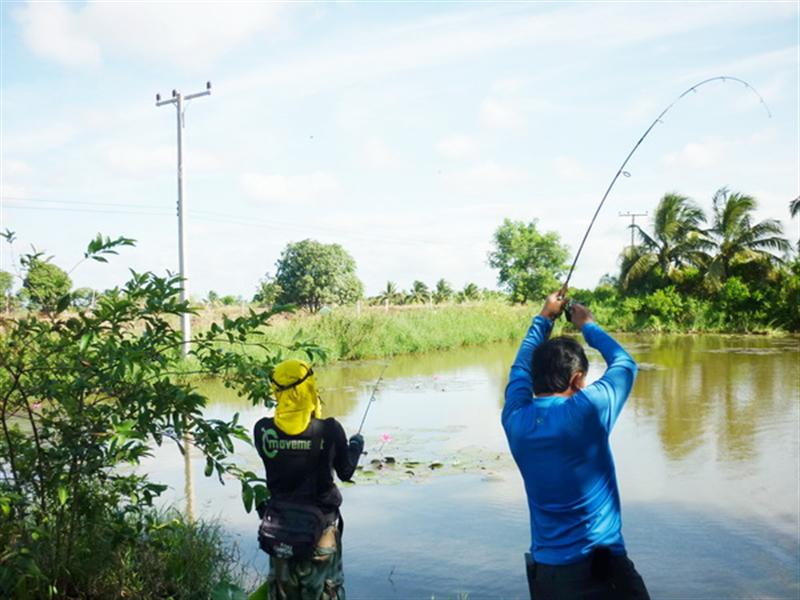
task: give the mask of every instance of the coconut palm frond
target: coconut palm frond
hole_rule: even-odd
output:
[[[638,225],[633,224],[633,228],[637,233],[643,245],[652,250],[659,248],[659,243],[652,237],[643,229]]]
[[[644,276],[654,268],[658,264],[657,256],[653,253],[647,252],[635,257],[630,264],[625,272],[623,272],[622,281],[623,288],[628,289],[631,284]]]

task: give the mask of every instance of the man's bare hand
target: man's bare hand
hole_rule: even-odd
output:
[[[594,322],[594,318],[590,310],[585,306],[581,304],[573,302],[569,312],[570,316],[570,320],[575,327],[580,331],[586,323]]]
[[[561,313],[566,303],[566,299],[562,297],[562,291],[551,293],[545,300],[545,303],[540,313],[540,315],[551,320],[555,320]]]

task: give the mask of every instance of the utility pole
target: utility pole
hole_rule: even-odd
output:
[[[179,267],[180,276],[182,280],[180,298],[182,302],[188,301],[189,297],[188,288],[188,276],[186,268],[185,245],[184,177],[183,158],[183,141],[182,130],[185,126],[184,111],[184,105],[186,101],[211,94],[211,83],[209,80],[204,91],[185,96],[177,90],[172,90],[172,98],[162,101],[160,94],[156,94],[156,107],[172,104],[176,105],[177,123],[177,155],[178,189],[177,211],[178,223]],[[182,340],[181,353],[183,357],[187,356],[190,350],[191,328],[190,317],[189,313],[182,313],[181,318]]]
[[[648,214],[647,212],[641,213],[633,213],[628,211],[624,213],[620,212],[619,215],[621,217],[631,217],[631,224],[628,226],[631,232],[631,250],[634,246],[634,230],[636,217],[647,216]]]

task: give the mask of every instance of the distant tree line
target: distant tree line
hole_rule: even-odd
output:
[[[800,331],[800,239],[793,248],[777,219],[756,220],[757,201],[752,196],[720,188],[713,197],[711,213],[707,215],[692,199],[677,193],[666,193],[658,202],[650,227],[633,226],[638,242],[621,250],[618,273],[604,276],[595,290],[577,290],[574,295],[599,306],[613,306],[613,319],[621,329],[736,329],[781,328]],[[472,282],[457,291],[448,280],[441,278],[432,287],[420,280],[413,281],[408,289],[400,289],[395,281],[388,281],[382,292],[365,300],[375,305],[447,304],[506,298],[514,303],[536,302],[561,285],[569,265],[570,251],[556,232],[540,232],[537,219],[527,223],[506,219],[495,232],[487,263],[496,270],[501,291],[482,289]],[[264,306],[292,304],[316,313],[325,305],[348,305],[364,298],[364,288],[356,273],[355,259],[341,246],[308,239],[287,244],[274,266],[259,282],[251,302]],[[69,275],[41,253],[31,254],[16,277],[22,281],[18,293],[12,294],[14,275],[0,271],[0,293],[7,309],[17,307],[51,312],[73,287]],[[92,307],[101,294],[81,287],[68,295],[74,309]],[[210,291],[205,302],[212,306],[245,304],[245,298]],[[789,202],[789,214],[796,218],[800,212],[800,197]]]
[[[657,330],[712,329],[743,331],[778,328],[796,331],[800,329],[800,257],[784,234],[781,223],[775,219],[756,220],[757,200],[752,196],[720,188],[713,197],[711,213],[707,215],[692,199],[676,193],[667,193],[658,202],[650,229],[634,226],[639,243],[622,251],[620,258],[620,270],[616,276],[606,276],[595,290],[582,292],[587,300],[614,307],[621,329],[647,328]],[[798,199],[788,206],[793,217],[798,214]]]

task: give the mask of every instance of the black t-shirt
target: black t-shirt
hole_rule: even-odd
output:
[[[304,432],[297,435],[287,435],[276,426],[273,418],[266,417],[259,420],[254,427],[254,443],[265,467],[268,487],[273,497],[298,500],[312,500],[323,510],[329,512],[335,511],[341,504],[341,494],[333,481],[332,470],[336,470],[339,480],[349,481],[357,465],[361,450],[359,444],[349,445],[341,424],[333,418],[321,420],[313,418]]]

